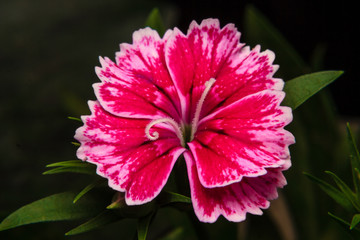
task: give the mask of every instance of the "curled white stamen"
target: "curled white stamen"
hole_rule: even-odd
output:
[[[153,140],[153,141],[158,139],[159,138],[159,134],[157,131],[153,131],[151,135],[150,133],[150,129],[155,125],[161,123],[166,123],[173,127],[173,128],[183,147],[185,146],[185,144],[182,132],[181,133],[181,129],[176,121],[170,118],[161,118],[152,121],[147,125],[145,129],[145,133],[148,138],[148,139]]]
[[[205,99],[211,88],[215,82],[216,80],[215,78],[211,78],[206,82],[205,83],[205,88],[197,104],[195,114],[192,122],[191,135],[190,140],[191,142],[194,138],[195,133],[197,129],[197,126],[199,121],[201,109]]]

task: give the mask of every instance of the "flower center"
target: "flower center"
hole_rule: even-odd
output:
[[[174,119],[166,117],[167,118],[162,118],[156,119],[152,121],[147,125],[145,129],[145,133],[149,140],[156,140],[159,138],[159,134],[156,130],[150,133],[150,129],[156,124],[165,123],[172,127],[180,141],[183,148],[187,142],[191,142],[193,140],[198,127],[198,122],[199,124],[201,110],[206,97],[208,94],[211,88],[215,82],[215,78],[212,78],[205,83],[205,88],[197,104],[193,120],[192,120],[191,127],[181,123],[181,128],[179,125]]]

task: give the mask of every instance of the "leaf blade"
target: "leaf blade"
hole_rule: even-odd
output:
[[[158,199],[157,199],[160,205],[165,205],[173,203],[192,203],[191,198],[180,194],[168,191],[164,191],[159,195]]]
[[[54,169],[46,170],[48,171],[43,172],[44,175],[61,173],[68,172],[79,173],[88,174],[92,175],[95,174],[96,168],[96,166],[92,164],[79,160],[68,160],[70,161],[65,161],[57,162],[46,165],[47,168],[52,167],[54,167]]]
[[[352,168],[353,180],[357,195],[359,193],[360,187],[359,168],[360,170],[360,156],[359,151],[357,147],[356,142],[351,130],[350,125],[348,122],[347,125],[346,130],[347,134],[347,138],[349,147],[351,166]]]
[[[83,201],[75,205],[72,202],[75,194],[71,192],[63,192],[65,193],[60,193],[49,196],[33,202],[22,207],[17,210],[11,214],[0,223],[0,231],[34,223],[43,222],[53,221],[72,220],[89,217],[93,215],[95,211],[99,210],[98,205],[94,202],[90,200]]]
[[[344,194],[349,201],[351,201],[352,205],[356,208],[357,211],[360,211],[360,207],[358,203],[357,202],[356,196],[352,190],[348,187],[346,183],[341,180],[337,175],[329,171],[325,171],[325,173],[329,174],[332,177],[339,188]]]
[[[76,195],[73,201],[73,203],[75,203],[82,197],[91,190],[96,187],[103,183],[103,179],[99,179],[101,180],[97,180],[88,185],[81,191]]]
[[[321,71],[323,72],[318,72],[304,75],[300,76],[286,82],[284,88],[286,94],[285,98],[282,103],[283,105],[291,107],[293,110],[297,108],[309,98],[335,80],[343,74],[343,71]]]
[[[43,175],[57,174],[60,173],[79,173],[91,175],[95,175],[95,169],[90,168],[78,167],[59,167],[43,172]]]
[[[145,216],[138,219],[137,232],[138,240],[146,240],[148,232],[149,227],[155,214],[155,212],[154,211],[149,214]]]
[[[64,234],[67,236],[76,235],[82,233],[88,232],[120,220],[122,219],[117,215],[112,212],[113,211],[106,210],[101,213],[95,217],[73,229]]]
[[[147,26],[157,31],[161,37],[162,36],[163,36],[165,32],[165,29],[163,21],[158,8],[154,8],[150,13],[145,23],[145,26]]]
[[[358,213],[359,214],[355,214],[352,219],[350,226],[350,230],[354,229],[356,226],[360,221],[360,214]]]
[[[318,184],[319,187],[335,201],[343,207],[348,211],[353,212],[354,210],[354,208],[350,200],[340,191],[331,185],[324,181],[308,173],[304,172],[305,175],[311,180]]]
[[[350,223],[340,218],[329,212],[328,211],[328,215],[334,219],[341,227],[355,239],[359,239],[360,237],[360,233],[358,229],[356,228],[355,228],[352,230],[349,229]]]

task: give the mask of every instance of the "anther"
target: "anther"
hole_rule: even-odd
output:
[[[195,133],[197,129],[201,111],[204,101],[211,88],[215,82],[217,80],[214,78],[209,78],[211,79],[206,82],[205,83],[205,88],[197,104],[194,116],[192,123],[191,134],[190,140],[191,142],[194,138]]]

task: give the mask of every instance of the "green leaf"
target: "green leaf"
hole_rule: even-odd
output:
[[[184,233],[184,228],[182,227],[179,227],[175,228],[166,234],[166,236],[161,237],[157,240],[169,240],[184,239],[180,236]]]
[[[103,179],[99,179],[97,180],[92,183],[88,185],[78,194],[76,196],[73,201],[73,203],[75,203],[83,196],[91,190],[96,187],[102,184],[103,183]]]
[[[86,162],[84,162],[80,160],[70,160],[68,161],[63,161],[50,164],[46,165],[46,167],[86,167],[93,166],[93,165]]]
[[[167,191],[163,191],[159,196],[157,199],[158,203],[161,205],[165,205],[173,203],[192,203],[191,198],[188,197],[177,193]]]
[[[351,225],[350,226],[350,230],[354,229],[356,226],[360,221],[360,214],[355,214],[352,219]]]
[[[346,221],[344,220],[339,217],[338,217],[333,214],[329,212],[328,213],[329,217],[330,216],[343,226],[345,226],[348,230],[348,227],[351,225]]]
[[[93,175],[97,172],[95,172],[95,166],[94,168],[74,167],[59,167],[57,168],[56,168],[43,172],[44,175],[54,174],[63,173],[79,173]]]
[[[113,223],[122,219],[112,211],[108,210],[106,210],[90,220],[71,230],[64,235],[74,235],[86,232],[97,229],[97,228]]]
[[[345,194],[326,182],[308,173],[304,172],[304,176],[305,175],[311,180],[318,184],[320,188],[334,200],[348,211],[350,212],[354,212],[354,207],[351,202],[345,195]]]
[[[165,29],[163,21],[158,8],[154,8],[149,15],[145,23],[145,26],[147,26],[157,31],[161,37],[165,33]]]
[[[344,194],[349,201],[351,201],[352,205],[356,208],[357,211],[360,211],[360,207],[358,203],[357,204],[357,200],[356,196],[352,190],[348,187],[346,183],[341,180],[337,175],[329,171],[325,171],[325,173],[329,174],[332,177],[339,188]]]
[[[349,226],[351,225],[346,221],[334,215],[329,212],[328,211],[328,215],[334,219],[341,227],[355,239],[360,239],[360,233],[358,229],[356,228],[355,228],[352,230],[350,230]]]
[[[149,227],[155,214],[155,212],[152,212],[148,215],[138,219],[138,220],[137,230],[138,240],[146,240],[146,239],[148,232]]]
[[[256,44],[261,44],[262,50],[270,49],[276,53],[276,62],[280,63],[280,68],[278,71],[283,79],[288,79],[303,74],[309,71],[309,67],[307,65],[297,52],[285,38],[270,22],[263,14],[254,7],[252,5],[248,5],[245,10],[244,23],[244,36],[246,40],[246,43],[255,45]]]
[[[99,209],[99,205],[89,199],[84,199],[76,205],[72,204],[75,194],[70,192],[65,192],[63,193],[55,194],[36,201],[22,207],[11,214],[1,222],[0,227],[0,231],[3,230],[9,229],[28,224],[41,222],[79,219],[93,216]]]
[[[356,166],[353,167],[360,169],[360,154],[356,144],[355,139],[353,135],[351,130],[350,125],[351,124],[347,123],[347,130],[348,140],[350,148],[350,154],[354,156],[357,160],[358,161]]]
[[[69,116],[68,119],[77,121],[81,122],[83,121],[79,118]]]
[[[73,143],[73,145],[78,147],[82,145],[81,144],[77,142],[71,142],[72,145]]]
[[[318,72],[304,75],[300,76],[286,82],[284,88],[285,93],[286,91],[286,96],[282,104],[290,107],[294,110],[303,103],[309,98],[343,74],[343,71],[321,71],[323,72]]]
[[[353,179],[356,194],[359,200],[360,180],[360,176],[359,172],[360,166],[360,155],[354,138],[349,123],[347,123],[347,129],[346,127],[347,133],[348,143],[349,147],[350,155],[349,157],[351,162]]]
[[[72,160],[68,161],[65,161],[53,163],[46,166],[47,167],[55,167],[55,168],[44,172],[43,174],[45,175],[52,174],[63,173],[67,172],[80,173],[94,175],[96,172],[96,166],[80,160]]]

